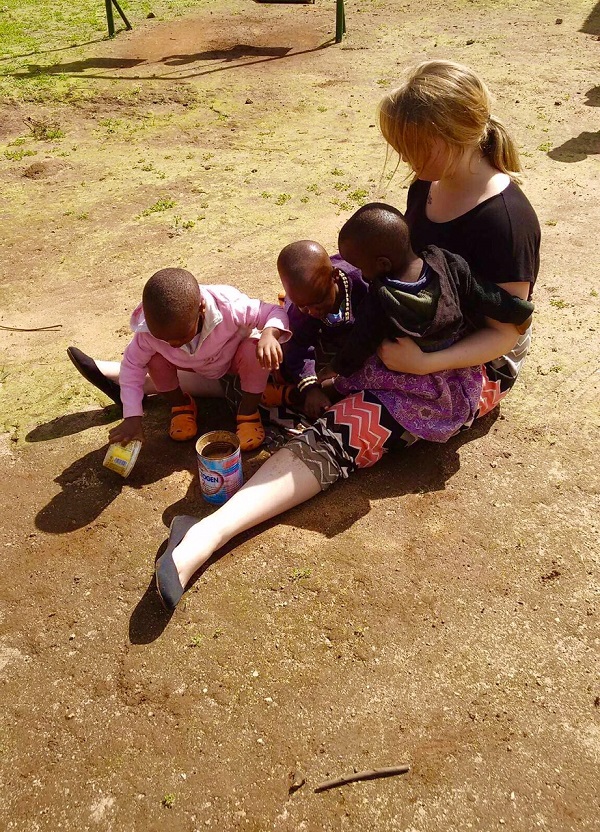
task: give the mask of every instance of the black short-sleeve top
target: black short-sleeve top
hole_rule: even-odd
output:
[[[420,252],[430,245],[435,245],[460,255],[467,261],[475,278],[500,283],[527,282],[531,284],[530,295],[539,270],[540,226],[535,211],[518,185],[512,181],[502,192],[489,198],[461,216],[447,222],[437,223],[428,219],[426,215],[427,200],[431,182],[416,180],[409,188],[406,213],[406,220],[410,229],[412,246],[415,252]]]

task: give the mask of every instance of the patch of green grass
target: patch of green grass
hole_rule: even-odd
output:
[[[322,105],[316,108],[318,112],[325,112],[329,109],[328,108]]]
[[[338,207],[340,212],[347,211],[351,210],[352,206],[351,202],[346,202],[338,199],[334,199],[330,201],[332,205]]]
[[[594,289],[593,288],[590,292],[590,296],[593,297],[598,297],[599,295],[598,291]]]
[[[17,148],[19,149],[11,150],[7,149],[4,151],[4,155],[8,160],[13,161],[21,161],[25,157],[32,156],[36,155],[36,151],[24,149],[25,148]]]
[[[161,802],[162,806],[166,808],[170,809],[174,806],[176,799],[175,795],[172,793],[168,793],[164,795],[164,796]]]
[[[275,201],[276,206],[277,205],[283,205],[292,199],[291,195],[287,193],[280,193],[277,197]]]
[[[303,203],[307,203],[309,202],[309,198],[310,197],[304,196],[300,198],[300,202]]]
[[[344,172],[340,169],[336,167],[330,172],[334,176],[343,176],[344,174]]]
[[[213,639],[218,639],[222,634],[223,636],[224,631],[222,628],[216,628],[212,636]]]
[[[552,147],[552,142],[548,141],[546,141],[539,145],[537,149],[539,150],[537,151],[548,152]]]
[[[308,567],[302,568],[297,568],[293,570],[289,578],[290,582],[296,582],[302,579],[310,577],[312,574],[312,569]]]
[[[351,186],[345,183],[339,182],[335,182],[333,186],[335,190],[340,191],[347,191],[349,190]]]
[[[545,223],[545,225],[550,226],[552,227],[557,225],[557,221],[555,220],[546,220]]]
[[[357,189],[347,194],[347,198],[360,206],[366,204],[366,199],[368,195],[368,191],[361,189]]]
[[[111,134],[115,134],[121,130],[126,126],[126,122],[122,119],[118,118],[104,118],[106,119],[101,119],[98,123],[101,127],[105,127],[107,132]]]
[[[321,195],[322,192],[319,189],[319,188],[318,184],[314,183],[311,184],[307,186],[306,185],[306,190],[310,192],[315,194],[317,196]]]
[[[268,199],[272,196],[271,195],[269,192],[263,191],[260,194],[260,196],[264,199]]]
[[[567,308],[571,305],[559,298],[551,298],[550,301],[550,305],[558,309],[563,309]]]
[[[198,634],[191,637],[190,640],[189,645],[192,647],[198,647],[202,644],[203,640],[203,636]]]
[[[148,216],[155,213],[163,212],[171,208],[175,207],[176,203],[172,198],[168,197],[160,197],[155,204],[141,212],[139,216],[143,217]]]
[[[39,141],[53,141],[64,137],[66,135],[58,123],[59,122],[29,119],[27,121],[33,138]]]

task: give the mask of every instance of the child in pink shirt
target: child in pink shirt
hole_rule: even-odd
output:
[[[134,310],[130,323],[135,335],[124,353],[119,375],[124,421],[109,432],[110,442],[126,443],[134,439],[143,440],[142,419],[143,384],[147,372],[158,390],[171,405],[171,421],[169,434],[173,440],[182,441],[194,438],[198,430],[196,405],[192,397],[180,390],[177,369],[195,372],[209,379],[218,379],[230,372],[239,375],[243,394],[237,413],[237,433],[243,451],[260,447],[266,435],[257,409],[270,372],[278,368],[282,358],[281,344],[290,338],[287,315],[280,307],[251,298],[230,286],[199,286],[194,276],[184,269],[164,269],[155,273],[144,286],[142,304]]]

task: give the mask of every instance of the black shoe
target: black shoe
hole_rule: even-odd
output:
[[[101,391],[120,407],[122,406],[120,394],[120,386],[115,382],[105,376],[99,369],[94,360],[76,347],[70,346],[67,350],[67,354],[74,365],[81,375],[89,382]]]
[[[184,593],[185,588],[181,585],[172,554],[177,545],[181,542],[190,528],[198,522],[197,518],[187,515],[177,515],[171,522],[167,547],[162,556],[156,561],[155,568],[157,590],[164,607],[169,611],[173,611]]]

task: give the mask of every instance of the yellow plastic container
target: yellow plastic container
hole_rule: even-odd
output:
[[[109,469],[117,473],[124,478],[128,477],[136,462],[142,445],[141,440],[134,440],[124,446],[119,443],[115,443],[110,445],[103,461],[103,465]]]

